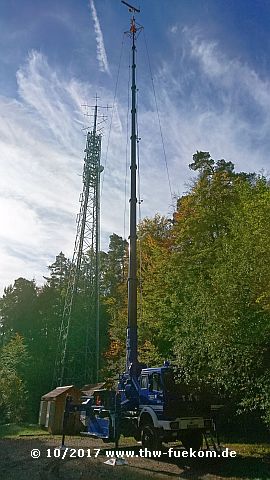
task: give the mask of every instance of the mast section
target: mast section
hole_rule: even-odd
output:
[[[136,366],[138,362],[137,339],[137,244],[137,235],[136,231],[137,217],[137,144],[136,125],[137,121],[136,100],[136,95],[137,91],[136,84],[136,32],[142,28],[137,28],[134,15],[135,12],[139,13],[140,10],[121,0],[129,9],[133,14],[129,34],[132,40],[132,60],[131,109],[131,158],[130,163],[131,179],[130,187],[131,191],[130,200],[130,225],[129,248],[129,263],[128,286],[128,320],[126,340],[126,371],[128,372],[131,365]]]

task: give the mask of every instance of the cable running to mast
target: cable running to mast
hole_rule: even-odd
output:
[[[140,164],[140,151],[139,142],[140,142],[138,122],[138,118],[136,118],[137,143],[137,153],[138,175],[138,210],[139,216],[138,214],[139,225],[141,222],[141,204],[143,201],[141,197],[141,187]],[[141,238],[138,239],[139,261],[139,304],[140,320],[142,320],[143,314],[143,308],[142,281],[142,257]],[[137,94],[137,110],[138,112],[139,104],[139,94]]]
[[[148,62],[149,69],[152,86],[153,90],[155,103],[157,114],[161,139],[165,164],[166,169],[169,188],[171,198],[172,202],[172,206],[174,204],[174,200],[173,196],[171,183],[168,165],[167,158],[164,141],[159,111],[158,106],[156,93],[154,83],[149,53],[145,33],[143,30],[143,35],[144,39]]]

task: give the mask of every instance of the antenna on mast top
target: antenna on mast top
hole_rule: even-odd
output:
[[[137,12],[135,13],[140,13],[140,9],[137,8],[129,4],[123,0],[120,1],[129,8],[129,11],[134,13]]]

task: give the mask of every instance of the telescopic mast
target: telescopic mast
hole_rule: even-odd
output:
[[[137,114],[136,109],[136,95],[137,91],[136,86],[136,34],[137,30],[134,13],[139,13],[140,10],[130,5],[126,2],[122,0],[122,3],[126,5],[133,14],[131,19],[130,34],[132,42],[132,65],[131,104],[131,137],[130,182],[130,225],[129,248],[129,262],[128,285],[128,320],[126,340],[126,371],[128,371],[131,365],[136,366],[138,362],[137,341],[137,250],[136,246],[137,240],[136,228],[137,220],[137,160],[137,149],[136,118]]]

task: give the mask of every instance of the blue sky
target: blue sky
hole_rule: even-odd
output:
[[[0,0],[0,211],[1,219],[0,242],[0,290],[20,276],[36,279],[41,284],[48,265],[61,250],[68,256],[72,254],[75,232],[75,219],[78,212],[85,139],[83,128],[88,123],[81,104],[92,103],[97,92],[103,105],[112,105],[124,31],[128,30],[130,14],[119,0]],[[188,168],[195,150],[207,150],[216,158],[234,161],[237,171],[269,171],[270,123],[270,38],[269,33],[270,3],[266,0],[140,0],[141,13],[136,18],[144,26],[156,92],[173,194],[180,195],[188,189],[192,175]],[[170,216],[173,210],[167,178],[144,39],[143,33],[138,38],[138,66],[139,110],[142,216],[153,216],[156,212]],[[106,163],[102,195],[102,247],[106,250],[109,235],[114,232],[124,235],[124,193],[126,162],[129,41],[125,37],[110,140],[108,145],[109,118],[103,132],[102,164]]]

